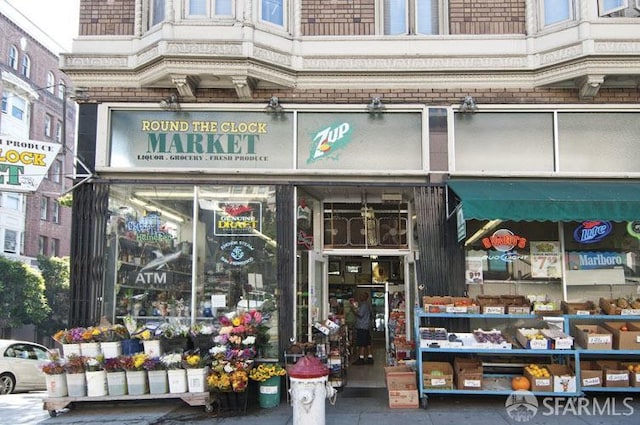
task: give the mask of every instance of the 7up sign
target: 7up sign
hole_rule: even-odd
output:
[[[317,132],[314,136],[312,142],[312,146],[307,163],[311,163],[328,157],[333,153],[340,149],[345,147],[351,140],[351,127],[349,123],[345,122],[333,124]]]

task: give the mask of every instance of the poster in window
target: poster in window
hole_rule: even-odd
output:
[[[482,257],[467,257],[466,262],[466,273],[465,271],[466,280],[465,278],[467,284],[483,284],[483,278]]]
[[[531,257],[531,276],[534,278],[561,278],[561,266],[560,243],[555,241],[533,241],[530,243]]]

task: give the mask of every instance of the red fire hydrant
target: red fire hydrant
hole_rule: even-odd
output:
[[[329,398],[334,405],[337,392],[333,387],[328,384],[328,380],[329,370],[318,358],[311,355],[307,355],[301,359],[289,369],[289,375],[291,383],[291,387],[290,391],[293,409],[293,425],[325,425],[325,398]]]

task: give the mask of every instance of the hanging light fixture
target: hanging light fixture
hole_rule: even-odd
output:
[[[478,107],[473,97],[469,95],[467,95],[463,100],[460,106],[459,111],[465,113],[475,113],[478,109]]]

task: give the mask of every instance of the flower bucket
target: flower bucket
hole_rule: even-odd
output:
[[[152,370],[148,371],[149,391],[150,394],[161,394],[168,393],[168,378],[166,370]]]
[[[128,392],[131,395],[140,395],[148,393],[148,386],[147,371],[131,371],[127,370],[126,373]]]
[[[67,373],[66,375],[67,381],[68,397],[85,397],[87,394],[87,389],[85,373],[75,373],[71,374]]]
[[[278,406],[280,403],[280,376],[273,376],[264,381],[259,383],[259,404],[261,408],[272,408]]]
[[[96,342],[89,342],[87,343],[80,343],[80,348],[82,355],[82,356],[89,357],[95,357],[93,358],[100,356],[102,353],[100,347],[100,343]]]
[[[89,371],[85,372],[87,384],[87,396],[92,397],[98,397],[107,395],[108,391],[107,382],[107,373],[103,370],[98,371]]]
[[[118,356],[122,355],[122,345],[121,341],[115,341],[113,342],[102,342],[101,347],[102,353],[105,359],[114,358],[118,357]]]
[[[56,374],[54,375],[45,375],[47,393],[49,397],[62,397],[67,396],[68,393],[66,375],[64,374]]]
[[[107,378],[108,394],[112,396],[127,395],[127,385],[126,374],[123,370],[119,372],[113,372],[107,373]]]
[[[185,369],[169,369],[167,373],[169,385],[169,393],[186,393],[188,388],[187,383],[187,373]]]
[[[194,369],[186,369],[187,373],[188,391],[192,393],[199,392],[203,392],[208,390],[207,385],[206,379],[208,368],[196,368]]]
[[[144,340],[143,343],[144,349],[144,353],[151,357],[151,358],[160,357],[163,353],[161,349],[161,345],[159,340]]]
[[[81,356],[81,351],[80,344],[62,344],[63,354],[65,357],[69,357],[73,355],[77,356]]]
[[[122,351],[122,355],[130,355],[142,352],[144,351],[142,343],[139,339],[129,339],[121,341]]]

